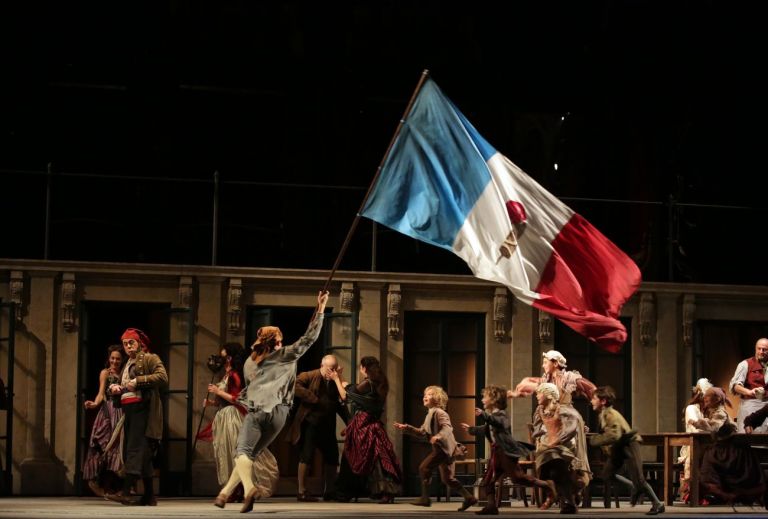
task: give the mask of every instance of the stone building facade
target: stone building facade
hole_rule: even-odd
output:
[[[206,367],[207,358],[228,341],[247,343],[261,319],[284,319],[301,334],[328,273],[320,271],[219,267],[71,262],[0,259],[0,339],[14,326],[13,341],[0,340],[0,375],[7,383],[11,359],[13,368],[12,461],[5,459],[6,440],[0,440],[3,469],[11,468],[13,494],[76,494],[82,489],[77,481],[83,438],[87,437],[88,416],[80,410],[98,370],[109,340],[119,342],[121,314],[141,320],[163,338],[153,338],[166,362],[171,380],[167,397],[167,437],[164,466],[166,493],[210,494],[216,491],[210,446],[198,441],[190,458],[191,434],[201,419],[201,403],[213,375]],[[417,418],[419,410],[410,404],[419,388],[444,380],[455,396],[454,422],[460,422],[476,403],[476,390],[488,383],[512,386],[523,377],[540,373],[541,352],[555,348],[578,352],[579,344],[568,350],[556,321],[514,301],[506,289],[470,276],[361,272],[338,272],[330,286],[332,312],[342,314],[324,339],[326,351],[345,343],[338,351],[348,379],[356,371],[355,360],[369,354],[380,358],[392,385],[384,419],[400,455],[413,456],[391,422]],[[682,430],[681,416],[693,379],[706,375],[722,386],[768,324],[768,287],[645,283],[622,310],[630,335],[623,359],[625,370],[611,379],[629,390],[624,394],[633,425],[642,432]],[[577,353],[568,366],[591,375],[610,372],[617,358]],[[528,399],[511,402],[514,434],[525,438],[533,404]],[[0,436],[6,435],[6,411],[0,411]],[[291,493],[290,478],[284,478],[278,491]],[[8,359],[11,341],[15,358]]]

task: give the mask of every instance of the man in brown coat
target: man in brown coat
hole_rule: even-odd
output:
[[[295,384],[295,395],[301,402],[289,431],[289,439],[292,444],[299,446],[299,460],[297,482],[298,488],[297,501],[313,502],[318,500],[306,491],[306,478],[309,466],[312,462],[315,448],[322,452],[324,468],[323,472],[324,490],[323,497],[327,500],[331,499],[339,461],[339,453],[336,435],[336,414],[346,423],[350,420],[349,411],[341,401],[336,383],[331,378],[332,373],[342,371],[335,356],[326,354],[322,359],[320,368],[299,374]]]
[[[109,393],[117,397],[124,411],[124,466],[125,474],[123,495],[106,494],[106,498],[127,505],[155,506],[157,502],[153,492],[153,469],[152,464],[153,444],[162,438],[163,426],[163,412],[159,389],[169,381],[163,364],[158,356],[149,352],[150,341],[143,331],[133,328],[128,328],[121,338],[124,350],[128,358],[121,375],[121,383],[110,385]],[[144,492],[141,497],[131,497],[130,490],[139,478],[143,480]]]

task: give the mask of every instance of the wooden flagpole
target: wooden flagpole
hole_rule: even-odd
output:
[[[425,69],[422,74],[404,112],[404,113],[377,169],[375,176],[371,182],[363,200],[343,243],[327,280],[323,288],[323,292],[327,290],[335,273],[338,268],[361,217],[361,213],[370,195],[372,190],[378,179],[382,170],[384,164],[400,132],[402,127],[410,112],[417,96],[429,75],[429,70]]]

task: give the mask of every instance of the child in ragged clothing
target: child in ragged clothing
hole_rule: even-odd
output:
[[[421,496],[411,504],[418,506],[431,506],[431,500],[429,496],[429,489],[433,469],[438,468],[443,483],[453,490],[459,492],[464,499],[459,511],[463,511],[477,503],[477,499],[472,496],[455,477],[455,456],[457,452],[457,442],[454,435],[450,417],[445,410],[448,400],[446,392],[439,386],[428,386],[423,392],[423,404],[428,410],[424,421],[420,428],[405,424],[395,422],[393,426],[407,434],[428,440],[432,447],[430,453],[421,463],[418,470],[421,481]]]
[[[484,409],[475,408],[475,416],[484,418],[485,424],[480,426],[471,426],[465,423],[460,424],[463,429],[474,435],[484,435],[491,444],[491,453],[486,472],[481,483],[485,486],[488,499],[487,504],[476,514],[485,515],[497,515],[502,493],[502,485],[496,490],[496,483],[502,481],[505,477],[509,477],[513,483],[534,487],[549,489],[554,499],[556,495],[555,485],[551,480],[544,481],[527,474],[525,470],[519,465],[520,458],[526,458],[535,447],[516,440],[512,437],[510,421],[506,413],[507,401],[507,391],[505,387],[494,385],[490,385],[482,389],[482,402]]]

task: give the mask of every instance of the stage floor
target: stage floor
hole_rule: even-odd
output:
[[[394,505],[379,505],[367,500],[356,503],[299,503],[287,498],[272,498],[256,503],[253,511],[247,515],[239,515],[240,504],[230,504],[223,510],[213,507],[212,498],[160,498],[158,507],[127,507],[98,498],[52,497],[0,497],[0,518],[33,519],[72,518],[87,517],[111,519],[146,517],[170,518],[267,517],[288,519],[351,518],[421,518],[433,516],[466,517],[475,517],[474,511],[480,507],[472,507],[469,511],[461,513],[456,511],[460,501],[434,503],[430,508],[413,507],[407,498],[399,499]],[[739,506],[735,510],[726,506],[692,507],[679,505],[668,507],[662,518],[683,517],[689,519],[702,516],[715,517],[766,517],[768,512],[764,508]],[[600,518],[619,517],[644,517],[651,504],[639,505],[633,509],[623,502],[620,509],[591,508],[581,509],[575,517],[596,517]],[[500,516],[559,516],[558,510],[541,511],[534,508],[525,508],[522,503],[515,502],[512,507],[503,507]]]

